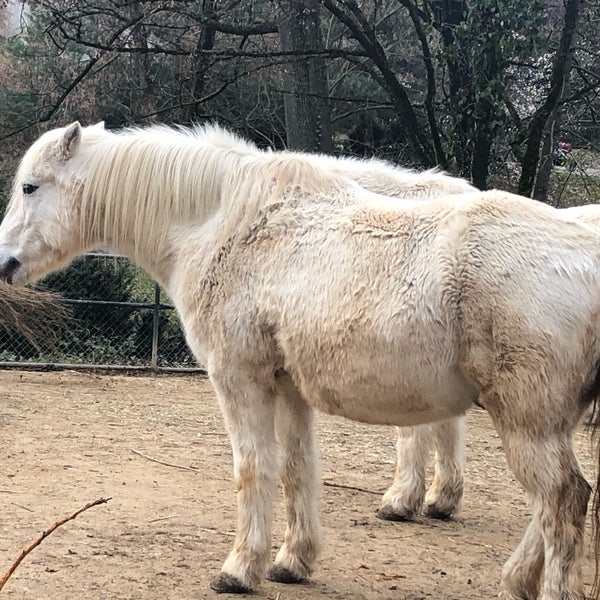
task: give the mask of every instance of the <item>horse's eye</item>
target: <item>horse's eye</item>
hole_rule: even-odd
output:
[[[39,187],[39,186],[32,184],[24,184],[22,187],[23,194],[28,195],[33,194]]]

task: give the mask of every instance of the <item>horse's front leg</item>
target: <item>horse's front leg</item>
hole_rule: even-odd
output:
[[[272,374],[266,372],[263,377],[252,365],[227,365],[227,369],[210,370],[210,378],[215,388],[231,441],[233,453],[234,475],[238,493],[238,519],[235,543],[219,574],[212,579],[209,586],[218,593],[248,593],[260,583],[270,552],[273,502],[278,471],[277,448],[274,429],[275,396],[272,385]]]
[[[267,574],[268,579],[284,583],[297,583],[308,577],[312,572],[313,565],[320,548],[321,533],[318,508],[319,470],[312,411],[288,376],[284,376],[278,379],[277,389],[280,394],[277,404],[276,425],[276,435],[283,452],[283,459],[281,473],[285,499],[287,525],[284,542],[276,557],[274,565]]]

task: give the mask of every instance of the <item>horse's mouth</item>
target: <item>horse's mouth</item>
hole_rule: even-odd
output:
[[[21,267],[21,263],[17,258],[11,257],[7,260],[6,260],[0,269],[0,279],[4,281],[9,284],[13,284],[13,280],[14,276]]]
[[[14,274],[13,272],[9,273],[7,273],[0,271],[0,281],[10,285],[14,284],[13,283]]]

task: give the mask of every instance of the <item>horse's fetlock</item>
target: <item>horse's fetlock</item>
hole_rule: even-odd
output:
[[[425,493],[424,482],[415,479],[412,486],[394,484],[384,495],[382,499],[382,506],[377,512],[377,516],[384,520],[396,521],[415,520],[420,514],[422,509]]]
[[[461,479],[441,485],[432,485],[425,497],[425,503],[424,512],[426,516],[438,519],[447,519],[458,510],[462,501],[463,493],[463,483]]]

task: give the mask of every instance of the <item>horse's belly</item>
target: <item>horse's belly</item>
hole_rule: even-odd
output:
[[[476,390],[457,369],[449,369],[444,373],[436,373],[434,378],[427,380],[417,377],[398,377],[395,381],[370,379],[347,381],[340,379],[336,385],[319,381],[318,377],[304,387],[304,396],[311,405],[318,409],[328,413],[367,423],[409,426],[444,420],[464,413],[478,396]]]

